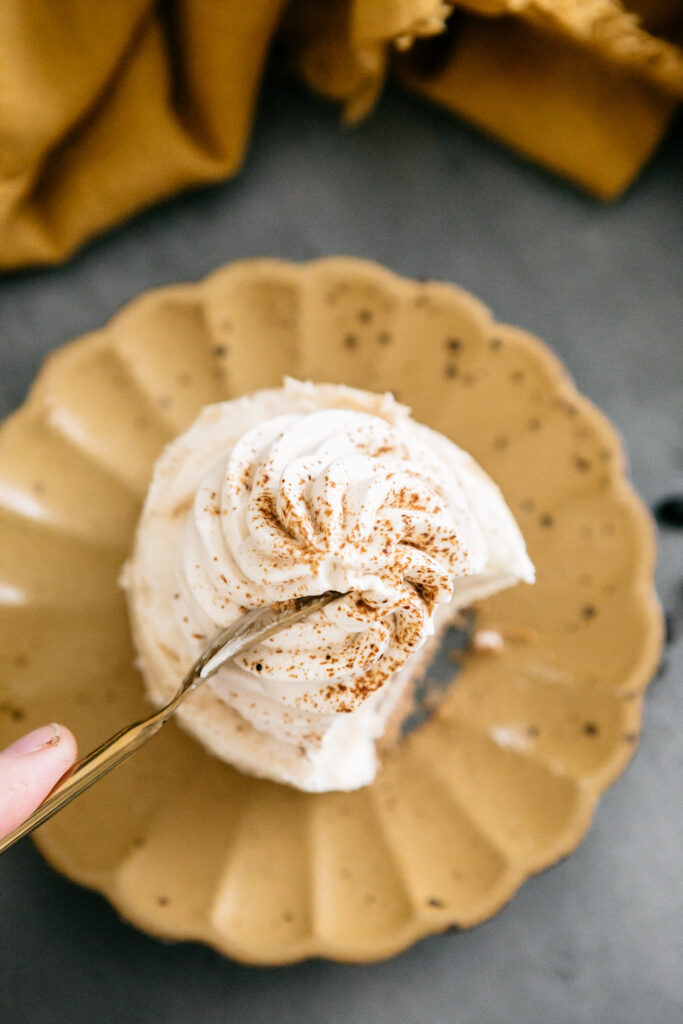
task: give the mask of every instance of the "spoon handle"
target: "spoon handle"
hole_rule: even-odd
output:
[[[298,599],[285,606],[265,606],[248,613],[224,630],[191,667],[174,698],[164,707],[145,718],[120,730],[72,766],[36,810],[19,826],[0,840],[0,855],[43,823],[135,752],[160,730],[182,700],[224,663],[341,596],[334,591],[318,596]]]

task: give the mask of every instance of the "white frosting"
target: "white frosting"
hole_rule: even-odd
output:
[[[158,704],[172,696],[181,675],[218,631],[251,607],[334,589],[347,595],[220,669],[178,712],[181,722],[215,753],[247,771],[314,791],[355,788],[371,781],[376,771],[375,745],[415,668],[414,652],[462,606],[520,580],[533,581],[533,570],[518,529],[497,488],[467,454],[437,433],[415,423],[392,398],[333,385],[313,385],[287,380],[284,386],[204,409],[194,425],[168,447],[158,461],[139,525],[134,554],[124,574],[137,646],[150,695]]]

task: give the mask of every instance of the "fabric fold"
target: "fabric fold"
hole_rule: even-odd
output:
[[[88,0],[62,0],[55,6],[40,0],[8,0],[0,6],[0,270],[61,261],[87,240],[152,203],[199,184],[227,179],[240,169],[248,141],[256,96],[270,44],[278,31],[288,65],[318,94],[341,104],[343,120],[353,124],[370,113],[392,68],[408,88],[465,118],[519,152],[604,199],[614,199],[634,180],[661,138],[683,94],[683,5],[674,0],[459,0],[455,12],[440,0],[243,0],[120,0],[115,4],[94,5]]]

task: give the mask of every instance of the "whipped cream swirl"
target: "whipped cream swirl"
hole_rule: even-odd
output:
[[[279,699],[315,710],[350,711],[395,672],[429,635],[434,606],[452,599],[454,577],[480,572],[486,561],[486,544],[451,474],[434,452],[377,416],[353,410],[327,409],[303,415],[281,415],[267,420],[245,433],[227,456],[219,459],[201,481],[182,536],[177,573],[185,637],[199,646],[250,607],[335,589],[347,595],[322,611],[275,636],[238,660],[238,664],[265,684],[281,683]]]
[[[177,719],[214,754],[248,772],[316,791],[357,788],[371,781],[378,767],[376,744],[394,721],[411,682],[425,667],[436,640],[460,608],[534,575],[520,532],[499,490],[469,455],[445,437],[410,419],[409,411],[390,397],[341,386],[286,380],[281,388],[268,389],[205,408],[191,427],[168,446],[157,462],[122,582],[127,591],[136,648],[149,697],[159,706],[171,698],[183,673],[215,634],[251,607],[334,589],[346,596],[268,640],[238,661],[227,663],[178,709]]]

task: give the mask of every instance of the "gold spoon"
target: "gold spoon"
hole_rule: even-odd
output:
[[[136,751],[161,729],[182,701],[227,661],[256,646],[264,640],[344,595],[333,590],[318,596],[300,598],[289,602],[254,609],[223,630],[195,662],[184,677],[176,694],[164,707],[141,720],[122,729],[72,766],[36,810],[26,821],[0,840],[0,854],[30,833]]]

